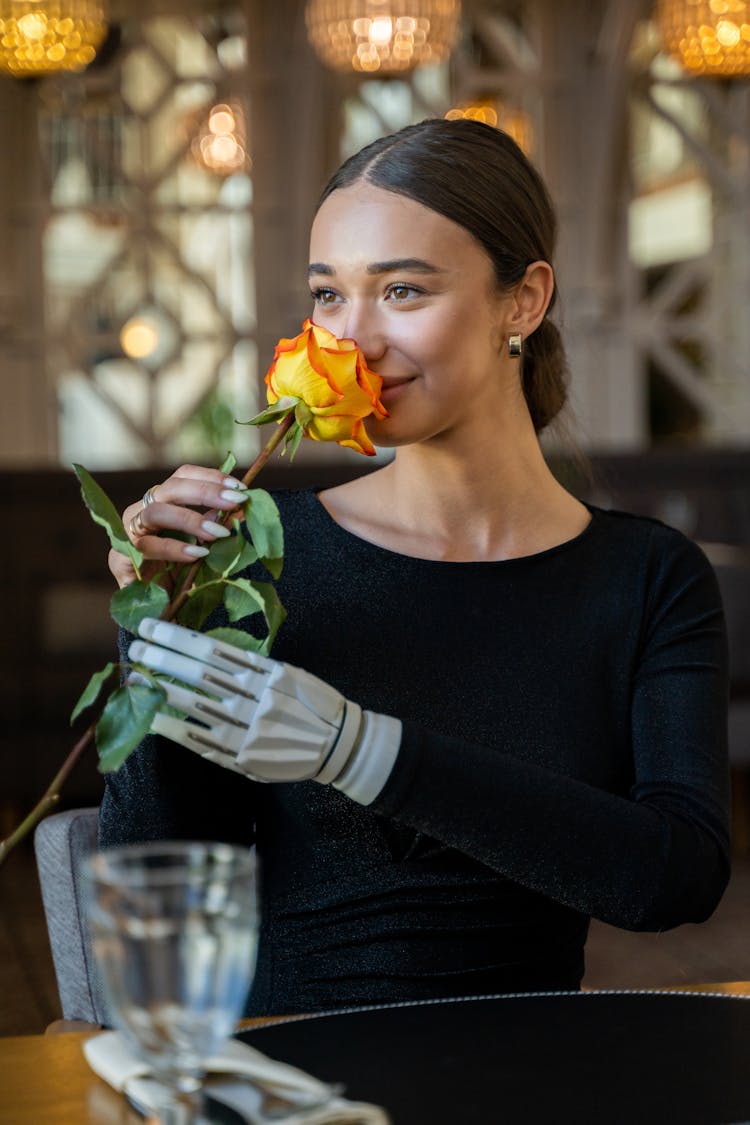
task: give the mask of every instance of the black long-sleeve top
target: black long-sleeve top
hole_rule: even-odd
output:
[[[697,546],[660,522],[593,508],[590,526],[568,543],[529,557],[482,563],[439,562],[403,556],[350,534],[335,524],[313,492],[276,494],[285,528],[286,558],[278,592],[289,613],[272,655],[315,673],[366,708],[400,717],[404,731],[398,760],[382,792],[368,808],[316,782],[264,785],[246,780],[164,740],[150,737],[108,781],[100,818],[102,845],[156,838],[207,838],[256,843],[263,863],[263,927],[250,1014],[326,1009],[335,1006],[499,991],[578,987],[589,915],[629,929],[658,930],[709,916],[728,879],[727,654],[721,603],[713,571]]]

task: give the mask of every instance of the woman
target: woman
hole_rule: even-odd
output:
[[[382,376],[387,418],[366,422],[372,439],[397,451],[391,464],[335,489],[278,496],[288,546],[278,593],[290,613],[268,662],[233,651],[212,657],[205,638],[152,621],[130,650],[133,657],[172,675],[185,670],[175,648],[197,659],[197,682],[212,662],[246,694],[232,697],[248,727],[225,725],[222,746],[194,745],[195,725],[160,716],[155,726],[169,738],[150,739],[108,783],[101,814],[103,844],[164,836],[216,837],[256,842],[264,864],[264,922],[251,1012],[282,1012],[486,992],[578,988],[589,915],[626,928],[658,930],[709,916],[727,881],[726,649],[719,595],[711,568],[696,546],[659,522],[585,506],[563,489],[545,465],[537,437],[565,402],[565,364],[560,338],[552,322],[554,218],[545,187],[509,137],[478,123],[427,121],[376,142],[348,161],[327,186],[312,227],[310,265],[315,322],[360,344],[370,367]],[[218,531],[200,512],[225,506],[237,489],[217,471],[187,466],[157,486],[150,505],[133,504],[123,515],[148,560],[186,560],[185,543],[154,533],[174,528],[209,544]],[[125,558],[115,555],[110,564],[121,585],[133,578]]]

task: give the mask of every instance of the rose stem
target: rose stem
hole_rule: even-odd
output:
[[[242,482],[247,488],[264,466],[273,452],[280,443],[294,422],[294,412],[290,411],[277,425],[271,437],[250,466],[244,476]],[[189,567],[178,592],[172,600],[165,608],[161,616],[163,620],[173,621],[187,599],[197,573],[201,565],[202,560],[198,560]],[[229,511],[221,518],[221,523],[226,526],[230,526],[234,518],[234,511]]]
[[[0,867],[7,855],[59,801],[61,789],[83,752],[92,740],[95,732],[96,720],[94,720],[80,738],[67,756],[63,764],[40,800],[7,839],[0,841]]]

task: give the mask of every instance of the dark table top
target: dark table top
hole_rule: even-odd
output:
[[[344,1083],[347,1097],[385,1106],[395,1125],[472,1125],[573,1122],[606,1125],[726,1125],[750,1122],[750,998],[691,993],[647,992],[591,992],[500,996],[365,1009],[307,1017],[244,1032],[241,1037],[266,1054],[299,1066],[325,1080]]]

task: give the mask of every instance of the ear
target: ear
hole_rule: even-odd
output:
[[[552,268],[547,261],[536,261],[528,266],[523,277],[514,289],[509,326],[511,331],[521,334],[524,339],[537,328],[543,319],[553,295],[555,282]]]

